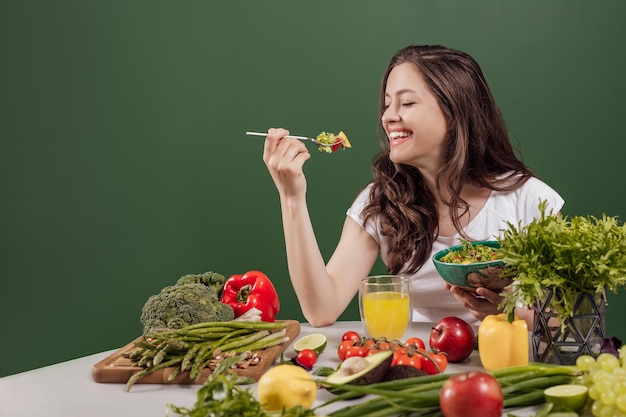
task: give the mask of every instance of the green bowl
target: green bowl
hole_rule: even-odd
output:
[[[440,251],[433,256],[434,264],[438,272],[443,279],[450,284],[474,291],[479,287],[485,287],[496,292],[501,292],[504,288],[512,283],[513,278],[501,278],[500,275],[504,269],[505,265],[502,260],[496,260],[466,264],[448,263],[439,260],[449,252],[461,249],[464,246],[460,244]],[[495,248],[500,248],[499,241],[480,241],[478,242],[472,242],[472,245],[483,245]]]

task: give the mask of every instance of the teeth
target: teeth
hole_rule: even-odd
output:
[[[410,132],[403,132],[393,131],[395,132],[390,132],[388,135],[390,139],[396,139],[409,136],[410,134]]]

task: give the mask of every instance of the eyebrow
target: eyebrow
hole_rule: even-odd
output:
[[[394,95],[401,95],[407,93],[420,94],[416,91],[411,89],[405,88],[406,89],[401,89],[397,91],[396,91]],[[385,93],[385,97],[391,96],[391,94],[388,94],[386,91]]]

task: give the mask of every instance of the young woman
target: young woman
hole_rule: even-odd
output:
[[[486,315],[498,312],[499,294],[480,287],[475,294],[445,284],[434,268],[431,258],[436,251],[458,244],[461,237],[473,241],[493,239],[509,223],[525,225],[539,214],[538,203],[546,199],[548,211],[559,212],[564,202],[554,190],[540,180],[517,156],[509,140],[506,125],[479,66],[472,57],[463,52],[439,46],[407,46],[393,56],[384,74],[380,95],[380,131],[385,135],[381,143],[383,150],[373,161],[374,179],[358,195],[348,211],[339,242],[332,256],[326,265],[320,252],[309,216],[306,200],[306,180],[301,167],[311,157],[303,142],[286,137],[290,131],[270,128],[265,142],[263,158],[279,192],[289,272],[305,318],[315,327],[333,323],[345,309],[358,290],[359,280],[369,274],[379,254],[391,273],[410,275],[414,321],[436,322],[445,316],[454,315],[476,325]],[[530,321],[533,314],[520,308],[517,315]]]

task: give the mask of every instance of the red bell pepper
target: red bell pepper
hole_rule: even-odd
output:
[[[252,308],[256,308],[261,311],[261,320],[267,322],[274,322],[275,315],[279,312],[280,306],[278,295],[273,285],[268,277],[260,271],[253,270],[247,272],[243,275],[239,274],[230,276],[225,283],[222,296],[221,301],[229,305],[233,308],[236,318],[242,315]]]

